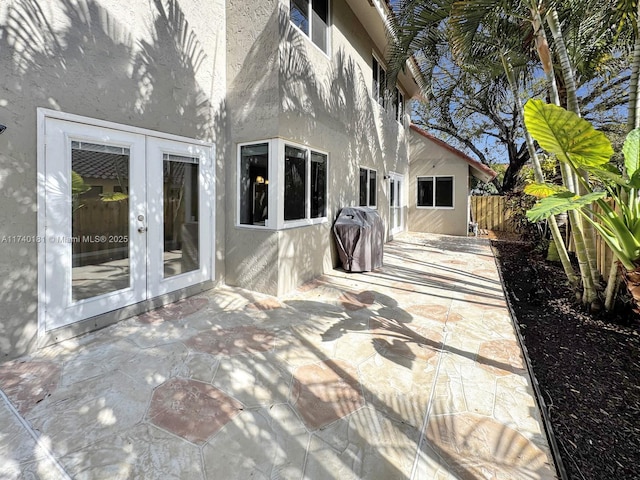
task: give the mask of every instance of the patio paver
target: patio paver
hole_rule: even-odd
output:
[[[171,478],[208,479],[459,479],[552,479],[556,477],[533,392],[508,311],[491,248],[486,240],[406,233],[385,246],[385,266],[376,272],[350,274],[337,270],[318,278],[288,296],[275,298],[226,286],[0,365],[0,478],[87,479]]]

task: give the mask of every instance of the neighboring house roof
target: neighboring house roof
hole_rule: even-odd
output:
[[[425,131],[414,124],[410,125],[411,130],[453,153],[460,158],[469,164],[472,170],[472,174],[477,178],[485,182],[488,182],[494,179],[497,175],[497,173],[489,167],[465,154],[442,140],[441,140]]]

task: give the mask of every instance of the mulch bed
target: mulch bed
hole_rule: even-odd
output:
[[[568,478],[573,480],[640,479],[640,318],[627,307],[620,308],[615,314],[589,313],[575,300],[575,295],[566,287],[566,278],[560,265],[547,262],[531,245],[509,241],[492,241],[497,252],[507,293],[514,310],[537,379],[548,410],[552,427]]]

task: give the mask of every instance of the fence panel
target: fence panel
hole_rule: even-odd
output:
[[[487,230],[509,232],[516,232],[515,224],[511,221],[512,213],[506,206],[505,197],[499,196],[471,196],[470,206],[473,220],[478,224],[478,228]]]

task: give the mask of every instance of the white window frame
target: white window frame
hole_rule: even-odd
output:
[[[367,170],[367,179],[366,183],[367,187],[367,205],[360,205],[360,184],[358,190],[358,202],[357,202],[359,206],[365,206],[369,208],[376,209],[378,208],[379,199],[378,190],[378,172],[376,169],[364,166],[359,166],[358,171],[358,184],[360,179],[360,170]],[[376,173],[376,189],[375,204],[373,205],[370,204],[371,196],[370,187],[371,175],[370,175],[372,171]]]
[[[318,51],[322,52],[325,56],[330,57],[331,53],[331,17],[332,13],[331,8],[331,0],[327,0],[327,18],[325,35],[326,51],[316,44],[313,40],[313,0],[308,0],[309,5],[308,8],[307,16],[309,27],[309,31],[307,34],[291,20],[291,4],[293,0],[289,0],[289,22],[292,27],[303,35]]]
[[[328,194],[330,159],[330,154],[326,151],[278,138],[239,143],[237,147],[236,180],[236,217],[235,224],[237,228],[244,229],[273,230],[283,230],[291,228],[314,225],[328,222],[329,200]],[[240,224],[241,213],[240,204],[241,180],[240,176],[241,168],[241,147],[250,145],[263,144],[268,143],[268,169],[269,175],[268,198],[268,205],[269,215],[264,225]],[[284,164],[285,146],[306,150],[306,166],[305,193],[306,204],[305,219],[287,221],[284,220],[284,177],[285,173]],[[311,219],[311,152],[326,156],[325,203],[325,216]]]
[[[384,72],[385,78],[385,84],[387,72],[383,62],[379,58],[375,53],[372,53],[372,89],[371,87],[372,98],[385,110],[387,105],[388,100],[385,94],[385,90],[380,91],[381,87],[380,82],[380,72]]]
[[[396,120],[402,125],[404,125],[405,105],[405,97],[404,93],[400,89],[400,88],[396,86],[395,91],[394,108]]]
[[[274,229],[277,221],[274,219],[275,205],[274,199],[277,192],[277,171],[272,160],[277,154],[277,148],[272,139],[263,139],[249,142],[242,142],[237,145],[236,184],[236,226],[241,228],[262,229]],[[267,172],[268,170],[268,209],[269,215],[265,222],[265,225],[244,224],[240,222],[241,214],[241,200],[240,196],[241,188],[241,177],[242,147],[261,144],[268,144]]]
[[[424,175],[416,177],[416,209],[432,209],[451,210],[455,209],[455,175]],[[452,206],[436,206],[436,178],[451,178],[452,182]],[[423,179],[433,179],[433,191],[432,206],[422,206],[418,205],[419,187],[419,182]]]

